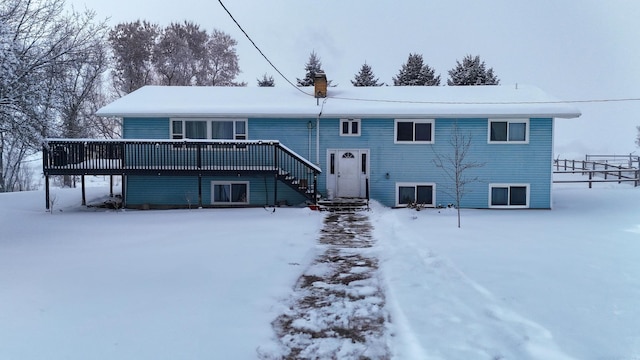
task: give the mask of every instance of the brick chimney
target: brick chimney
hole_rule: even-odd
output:
[[[316,98],[325,98],[327,95],[327,81],[326,74],[323,72],[318,72],[314,74],[314,94]]]

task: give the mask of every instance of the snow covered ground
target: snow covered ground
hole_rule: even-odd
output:
[[[0,194],[0,359],[255,359],[260,349],[272,349],[275,336],[270,323],[283,311],[295,283],[317,253],[317,241],[325,214],[300,208],[214,210],[120,211],[79,208],[80,189],[52,190],[57,200],[53,214],[44,211],[44,195],[41,191]],[[369,214],[380,257],[380,269],[387,292],[386,305],[390,315],[389,346],[396,359],[555,359],[640,360],[640,188],[615,184],[586,189],[586,185],[554,186],[554,210],[493,211],[463,209],[462,228],[457,229],[455,214],[449,210],[393,210],[374,205]],[[97,199],[109,191],[105,187],[88,188],[88,199]]]

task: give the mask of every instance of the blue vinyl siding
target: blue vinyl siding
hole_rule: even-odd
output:
[[[530,208],[550,208],[551,174],[552,149],[551,144],[552,119],[531,119],[529,144],[488,144],[487,139],[488,118],[480,119],[435,119],[434,144],[393,144],[393,120],[363,121],[363,133],[375,129],[380,139],[372,142],[371,155],[371,189],[372,197],[389,206],[395,205],[395,183],[400,182],[436,183],[436,204],[454,203],[455,188],[453,183],[446,175],[443,170],[435,166],[436,154],[445,154],[453,151],[449,141],[456,122],[461,134],[472,137],[472,144],[466,160],[485,164],[483,167],[466,170],[465,175],[469,177],[478,177],[479,181],[467,185],[465,194],[462,200],[462,206],[470,208],[487,208],[489,199],[489,183],[530,183]],[[385,178],[388,172],[389,179]]]
[[[528,184],[530,192],[530,208],[550,208],[552,169],[552,136],[553,122],[551,118],[529,118],[529,142],[525,144],[488,144],[488,118],[436,119],[433,131],[434,144],[394,144],[395,119],[361,118],[360,136],[340,136],[340,118],[321,118],[320,123],[320,152],[316,155],[316,132],[317,123],[315,118],[248,118],[249,139],[277,140],[300,155],[315,163],[318,157],[323,173],[318,176],[318,191],[323,195],[327,195],[327,149],[369,149],[369,180],[371,197],[387,206],[395,206],[396,183],[436,183],[435,203],[444,205],[454,202],[454,188],[452,182],[434,162],[436,155],[449,153],[453,150],[449,142],[456,123],[461,133],[472,138],[471,149],[466,160],[484,163],[483,167],[468,170],[465,174],[469,177],[478,177],[479,181],[467,185],[467,192],[462,199],[462,206],[468,208],[487,208],[489,204],[489,184]],[[197,198],[197,178],[181,177],[129,177],[127,203],[132,204],[156,203],[165,205],[185,204],[185,193],[194,190]],[[123,126],[124,138],[152,138],[169,139],[169,118],[125,118]],[[252,205],[273,204],[273,178],[257,176],[232,179],[250,181],[250,200]],[[278,201],[284,201],[292,205],[302,203],[304,198],[281,182],[278,186]],[[210,205],[210,182],[215,178],[203,178],[203,205]]]
[[[169,118],[123,118],[123,138],[128,139],[170,139],[170,127]]]
[[[139,207],[146,204],[153,206],[188,206],[190,202],[192,207],[198,207],[198,178],[194,176],[128,176],[126,186],[127,193],[126,198],[127,206],[134,207]],[[257,206],[274,205],[274,179],[271,175],[263,176],[246,176],[240,177],[234,176],[202,177],[202,198],[203,206],[211,206],[211,181],[230,182],[249,182],[249,196],[250,206]],[[297,205],[303,203],[305,198],[286,185],[278,182],[278,204]]]

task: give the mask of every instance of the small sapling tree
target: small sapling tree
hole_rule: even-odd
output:
[[[467,184],[480,181],[478,176],[468,176],[468,170],[481,167],[486,164],[468,159],[472,138],[471,134],[463,134],[459,128],[456,121],[453,125],[451,136],[449,140],[450,151],[443,153],[435,153],[434,163],[436,167],[442,169],[447,179],[449,180],[448,185],[443,186],[444,191],[455,198],[455,205],[457,212],[457,227],[461,227],[460,205],[463,197],[468,191],[466,187]]]

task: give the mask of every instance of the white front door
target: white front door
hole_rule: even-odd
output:
[[[348,150],[338,150],[337,154],[337,197],[360,197],[360,169],[358,157],[359,153],[358,151]]]
[[[368,178],[369,158],[369,149],[328,149],[327,154],[327,170],[326,174],[327,184],[327,193],[329,197],[358,197],[362,198],[366,196],[366,179]]]

